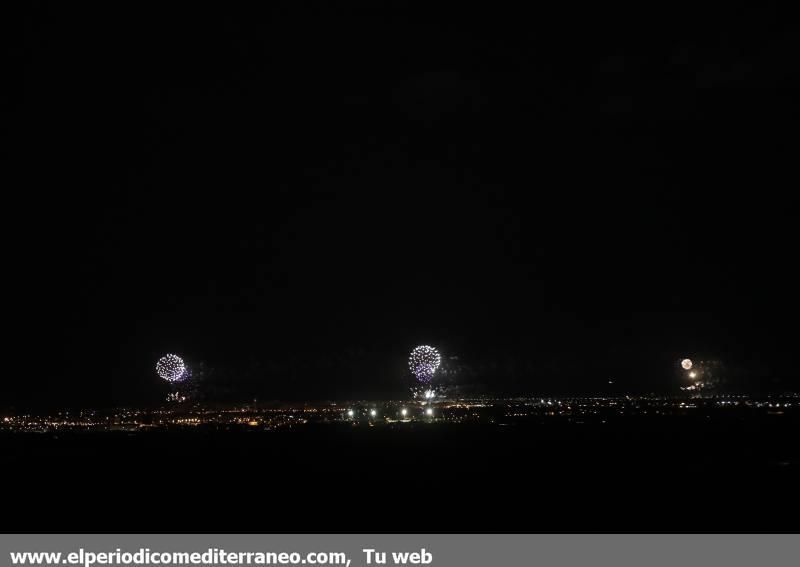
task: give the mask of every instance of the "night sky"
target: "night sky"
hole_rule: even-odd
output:
[[[250,7],[32,3],[21,21],[23,40],[11,53],[22,69],[20,96],[11,97],[11,122],[18,134],[11,158],[25,169],[11,245],[24,261],[26,326],[18,332],[31,351],[22,370],[5,374],[1,407],[150,403],[162,399],[165,388],[153,371],[156,358],[169,351],[211,368],[220,397],[307,399],[403,394],[407,354],[416,344],[434,344],[447,356],[458,356],[462,381],[500,392],[591,393],[613,391],[675,391],[675,362],[682,356],[722,360],[736,387],[757,391],[799,387],[795,364],[797,313],[797,100],[791,89],[800,44],[781,13],[743,11],[731,5],[704,12],[674,2],[655,7],[541,6],[530,12],[390,3],[347,3],[324,7],[304,2],[269,2]]]

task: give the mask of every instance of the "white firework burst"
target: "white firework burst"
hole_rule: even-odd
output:
[[[169,382],[178,382],[185,378],[187,374],[187,369],[184,362],[179,356],[172,354],[168,354],[158,359],[156,366],[156,371],[159,377]]]
[[[440,364],[441,360],[440,354],[434,347],[423,345],[413,349],[409,358],[409,368],[419,382],[429,383],[432,379]]]

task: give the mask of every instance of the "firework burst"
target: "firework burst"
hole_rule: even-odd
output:
[[[184,362],[179,356],[172,354],[168,354],[158,359],[156,366],[156,371],[159,377],[169,382],[178,382],[186,378],[188,375],[187,369]]]
[[[425,345],[413,349],[409,358],[409,368],[419,382],[427,383],[431,382],[436,371],[440,364],[441,360],[440,354],[435,348]]]

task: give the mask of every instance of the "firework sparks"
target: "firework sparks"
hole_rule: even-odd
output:
[[[435,373],[440,364],[441,360],[439,352],[433,347],[423,345],[415,348],[411,353],[409,359],[409,368],[419,382],[428,383],[432,380]]]
[[[183,380],[187,375],[187,369],[184,362],[179,356],[172,354],[168,354],[158,359],[156,366],[156,371],[159,377],[169,382],[177,382]]]

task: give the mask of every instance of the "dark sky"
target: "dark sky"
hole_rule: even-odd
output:
[[[26,370],[5,378],[5,405],[107,404],[158,400],[164,391],[152,369],[158,355],[171,351],[214,369],[216,384],[230,395],[302,398],[389,394],[402,390],[406,353],[418,343],[436,344],[446,356],[458,355],[464,381],[508,391],[595,392],[612,377],[630,391],[669,390],[679,356],[717,359],[753,388],[795,387],[796,264],[797,104],[790,89],[799,43],[780,12],[740,10],[730,5],[703,13],[674,3],[660,7],[539,8],[532,13],[455,7],[439,10],[383,2],[322,7],[306,2],[269,2],[255,7],[32,3],[22,22],[23,40],[11,53],[22,64],[21,96],[12,98],[12,123],[20,129],[14,160],[25,168],[22,219],[12,243],[26,263],[25,307],[32,330],[20,331],[33,351]]]

